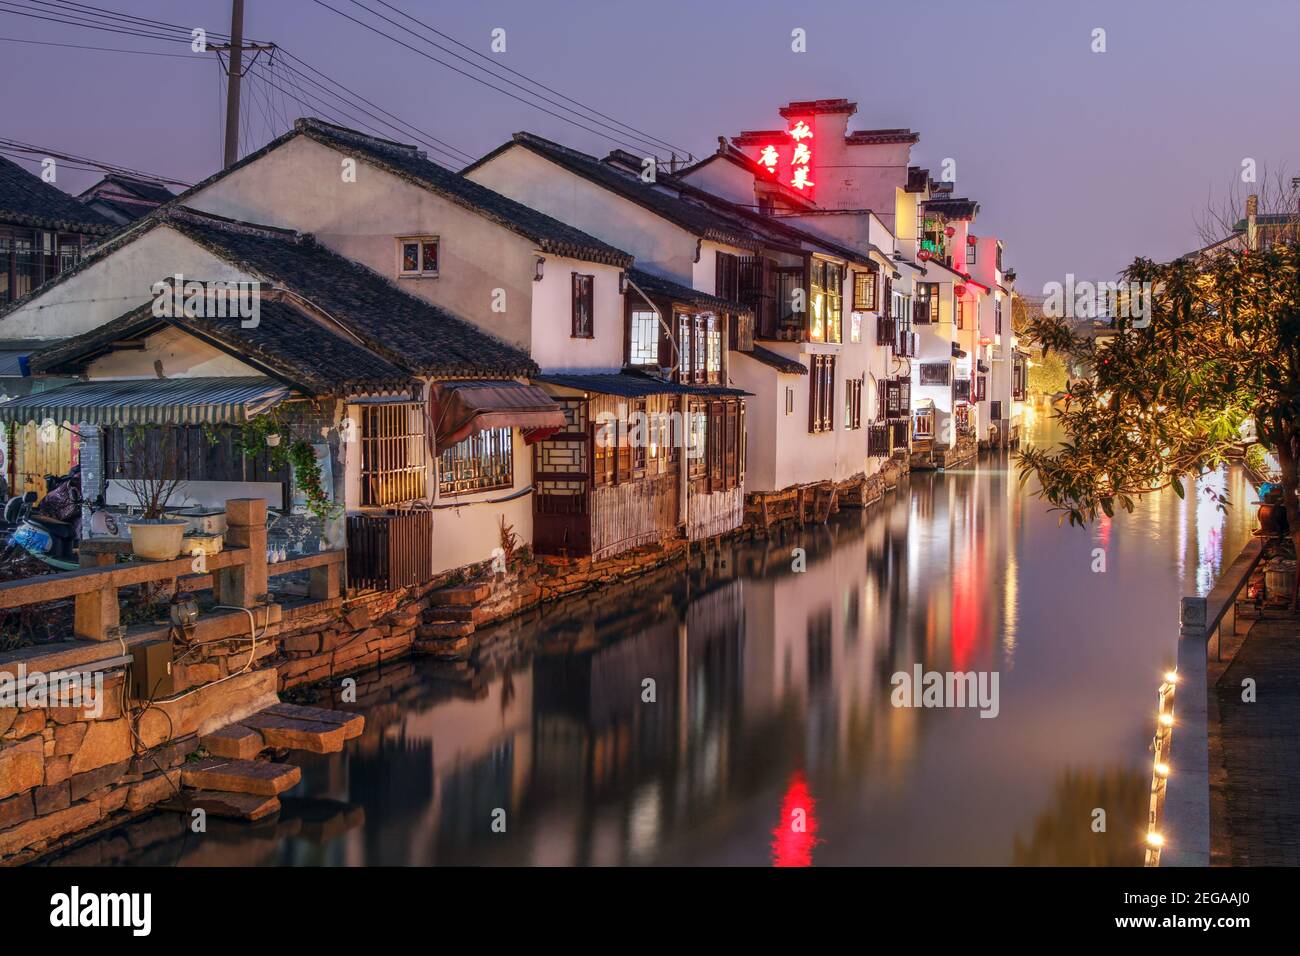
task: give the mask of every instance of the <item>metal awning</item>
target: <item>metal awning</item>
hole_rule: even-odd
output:
[[[477,432],[498,428],[519,428],[523,430],[525,439],[529,444],[545,439],[565,426],[566,418],[563,408],[539,386],[504,380],[486,381],[458,381],[434,383],[430,391],[430,417],[434,424],[436,449],[439,454]]]
[[[0,405],[0,421],[21,423],[51,419],[59,423],[66,422],[113,426],[141,424],[162,425],[233,424],[245,422],[283,401],[291,393],[288,387],[267,377],[232,377],[128,380],[101,380],[81,382],[17,398]]]

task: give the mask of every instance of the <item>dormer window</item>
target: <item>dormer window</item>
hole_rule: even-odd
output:
[[[439,263],[439,239],[435,236],[420,236],[398,238],[398,275],[406,277],[432,277],[438,275]]]

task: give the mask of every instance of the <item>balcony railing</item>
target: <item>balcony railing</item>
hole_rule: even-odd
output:
[[[897,323],[895,319],[882,317],[877,321],[877,345],[886,345],[895,346],[897,339]]]

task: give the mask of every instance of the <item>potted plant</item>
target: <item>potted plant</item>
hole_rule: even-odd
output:
[[[150,560],[172,560],[180,554],[188,521],[166,516],[167,505],[186,482],[174,476],[178,474],[176,443],[167,441],[163,428],[136,426],[127,432],[127,447],[130,453],[133,472],[137,477],[122,479],[123,484],[140,509],[140,514],[127,520],[134,555]]]

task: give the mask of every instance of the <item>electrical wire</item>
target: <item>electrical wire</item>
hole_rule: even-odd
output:
[[[332,6],[322,0],[313,0],[313,2],[366,29],[480,84],[490,88],[517,101],[593,134],[640,152],[641,147],[587,126],[570,117],[547,109],[493,84],[482,78],[459,68],[435,56],[383,31]]]
[[[611,121],[624,128],[664,147],[691,156],[690,151],[647,133],[584,104],[522,73],[494,60],[481,52],[422,21],[402,11],[384,0],[374,0],[407,19],[422,26],[427,30],[445,39],[502,69],[595,115]]]

